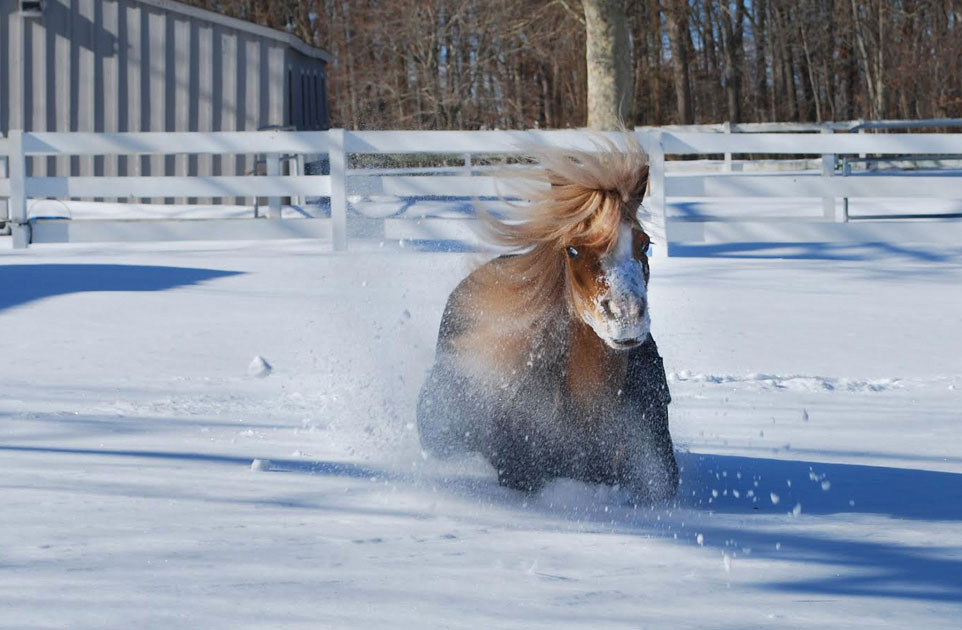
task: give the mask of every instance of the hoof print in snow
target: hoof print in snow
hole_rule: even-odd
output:
[[[247,371],[249,376],[257,378],[266,378],[272,371],[272,367],[264,358],[259,355],[256,355],[248,366]]]

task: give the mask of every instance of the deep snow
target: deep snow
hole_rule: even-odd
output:
[[[628,508],[616,490],[559,480],[534,497],[500,489],[486,464],[473,458],[441,463],[421,457],[413,429],[415,397],[430,361],[444,298],[480,257],[368,242],[340,255],[315,242],[45,246],[14,252],[0,239],[0,628],[357,627],[958,628],[962,606],[962,251],[920,249],[907,245],[734,250],[729,257],[653,259],[651,294],[654,332],[672,379],[672,428],[684,468],[679,505],[651,510]],[[268,375],[247,372],[258,355],[273,368]]]

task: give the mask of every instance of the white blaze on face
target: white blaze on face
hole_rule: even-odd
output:
[[[642,263],[635,258],[634,252],[632,227],[628,222],[622,222],[615,246],[611,252],[601,258],[602,271],[608,290],[597,298],[597,315],[587,322],[601,339],[612,348],[621,349],[631,348],[645,341],[650,331],[650,317],[647,302],[647,290]]]

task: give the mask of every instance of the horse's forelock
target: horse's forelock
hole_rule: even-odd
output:
[[[624,206],[619,197],[607,191],[606,193],[599,193],[601,200],[596,209],[588,218],[570,229],[565,236],[565,242],[578,246],[595,249],[602,253],[608,253],[614,248],[619,232],[619,226],[625,218]]]

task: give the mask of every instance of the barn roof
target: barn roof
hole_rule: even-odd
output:
[[[235,30],[242,31],[261,37],[273,39],[283,43],[298,51],[306,56],[328,62],[332,61],[332,55],[325,50],[308,45],[294,35],[271,28],[262,26],[240,19],[227,16],[172,0],[136,0],[137,2],[189,17],[221,25]]]

